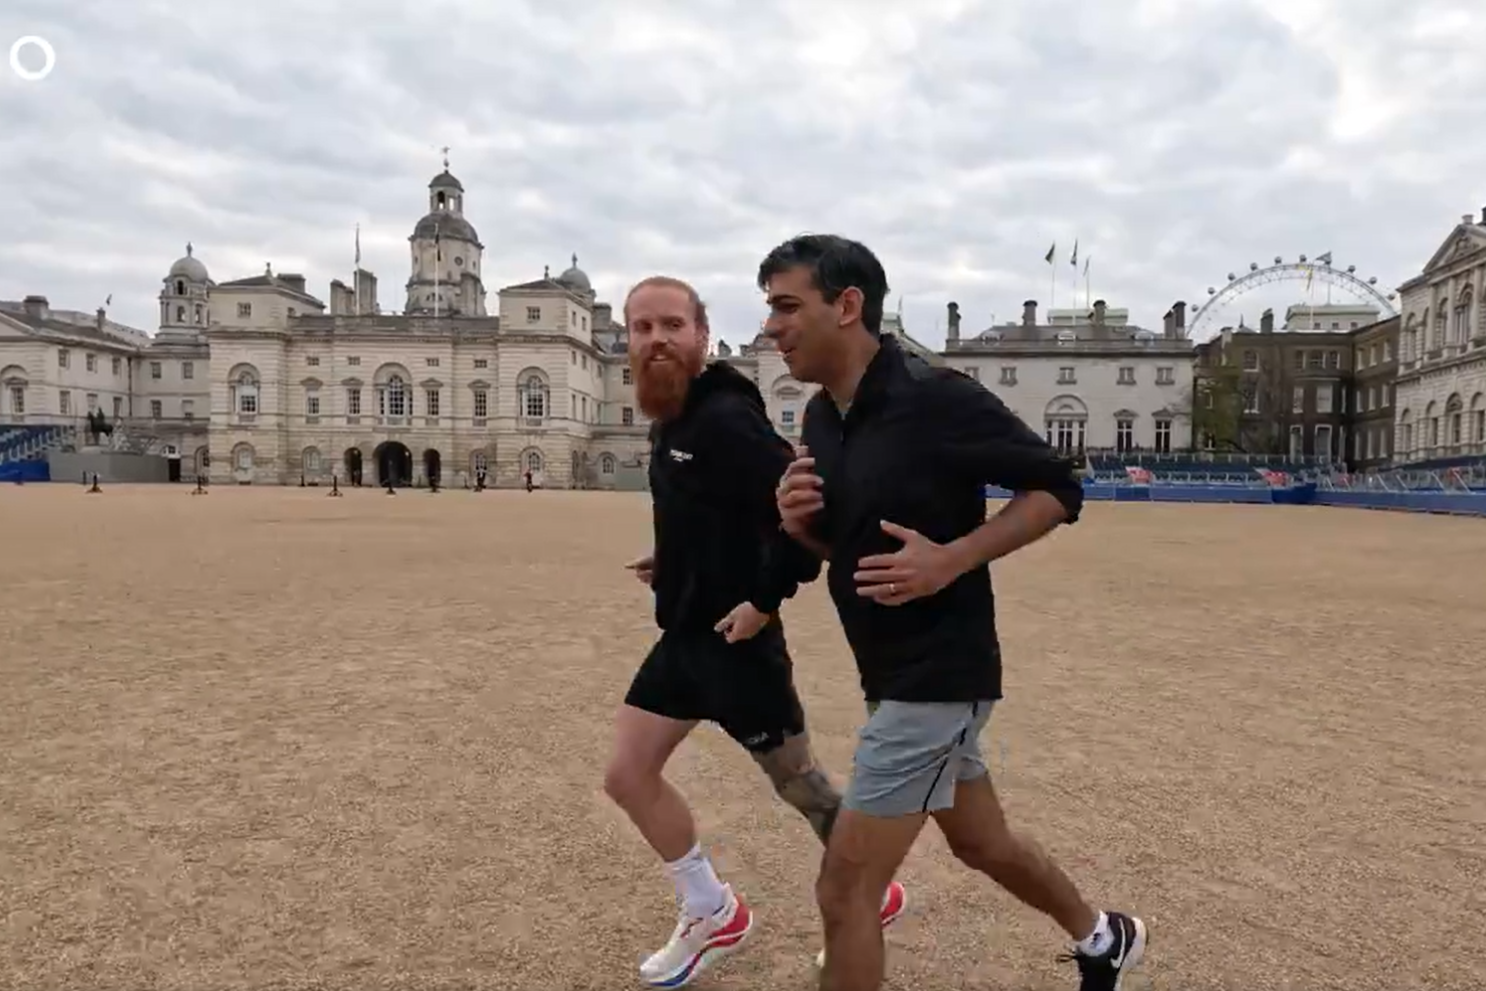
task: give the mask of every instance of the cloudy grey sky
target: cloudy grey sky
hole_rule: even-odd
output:
[[[39,34],[57,50],[48,79],[26,84],[0,66],[0,298],[42,292],[57,306],[90,310],[112,293],[113,317],[153,331],[160,279],[189,239],[219,281],[274,270],[305,272],[318,296],[351,269],[354,225],[361,223],[364,264],[380,277],[384,309],[400,309],[409,266],[407,235],[422,212],[443,144],[467,190],[467,212],[485,242],[488,289],[560,270],[574,251],[607,299],[653,271],[693,279],[716,308],[722,338],[749,339],[764,311],[752,279],[760,254],[791,233],[827,230],[862,238],[882,256],[911,332],[932,344],[942,340],[944,303],[960,302],[968,331],[1019,315],[1022,299],[1049,300],[1048,245],[1058,242],[1058,305],[1072,303],[1074,278],[1065,256],[1077,237],[1095,293],[1152,327],[1174,299],[1196,300],[1249,262],[1325,252],[1392,287],[1418,270],[1463,214],[1486,206],[1486,4],[1471,0],[735,0],[313,0],[6,0],[0,7],[0,43]],[[1233,316],[1292,301],[1301,288],[1248,296]]]

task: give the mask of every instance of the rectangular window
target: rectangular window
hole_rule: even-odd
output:
[[[244,302],[237,305],[237,313],[239,318],[250,318],[252,315],[252,304]]]
[[[541,316],[541,311],[539,306],[528,306],[526,309],[526,319],[528,323],[535,323],[540,322]]]
[[[474,358],[474,367],[477,369],[483,369],[488,368],[488,359],[484,358]]]
[[[25,414],[25,388],[21,386],[12,386],[10,389],[10,410],[13,415],[21,416]]]
[[[1126,385],[1135,385],[1135,368],[1132,366],[1119,366],[1118,371],[1117,384]]]
[[[634,423],[634,411],[632,407],[626,406],[621,409],[621,421],[624,426],[632,426]]]
[[[307,366],[312,367],[318,367],[320,364],[320,357],[316,355],[308,355],[305,360]]]
[[[1170,366],[1164,366],[1157,369],[1156,382],[1159,385],[1170,385],[1175,383],[1174,367]]]
[[[194,400],[186,399],[181,401],[182,417],[186,420],[194,420]]]
[[[183,361],[181,367],[183,380],[190,380],[194,379],[194,363],[190,361]]]
[[[474,391],[474,419],[481,421],[485,420],[488,414],[488,392],[484,389],[479,389]]]
[[[318,393],[312,391],[306,394],[306,412],[307,416],[318,417],[321,411],[320,397]]]
[[[70,391],[64,390],[59,393],[59,411],[61,415],[70,415],[72,404]]]
[[[123,397],[115,396],[112,401],[113,407],[113,415],[116,420],[122,417],[123,409]]]
[[[111,361],[112,374],[116,376],[122,373],[121,372],[122,360],[118,357],[113,357]]]
[[[97,355],[88,352],[85,356],[85,369],[89,372],[97,372]]]
[[[632,373],[632,369],[627,365],[622,368],[621,376],[622,378],[622,384],[628,386],[633,384]]]
[[[63,348],[58,350],[58,369],[68,369],[70,365],[70,353],[68,349]]]
[[[162,418],[163,412],[163,405],[161,400],[150,400],[150,408],[151,418],[157,420]]]
[[[150,364],[150,376],[152,380],[158,380],[162,379],[163,370],[162,369],[162,363],[158,361],[152,361]]]
[[[347,403],[347,416],[357,416],[361,415],[361,389],[352,387],[347,389],[346,395]]]
[[[1063,366],[1059,368],[1057,380],[1058,384],[1076,384],[1075,368],[1072,366]]]
[[[1256,371],[1259,367],[1259,357],[1258,352],[1251,350],[1245,350],[1243,353],[1243,359],[1242,368],[1246,371]]]
[[[1301,386],[1297,386],[1293,388],[1292,399],[1292,412],[1299,413],[1304,412],[1305,404],[1305,389]]]
[[[1000,375],[999,384],[1006,386],[1015,386],[1017,383],[1017,371],[1015,366],[1002,366],[1000,370]]]
[[[1165,419],[1160,419],[1155,422],[1155,448],[1158,453],[1170,453],[1172,446],[1172,421]]]
[[[1117,452],[1124,453],[1134,449],[1134,424],[1133,420],[1122,418],[1117,420],[1116,446]]]
[[[440,390],[436,388],[429,388],[425,390],[425,416],[429,418],[436,418],[440,416]]]

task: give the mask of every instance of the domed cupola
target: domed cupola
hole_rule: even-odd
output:
[[[577,254],[573,254],[570,267],[559,275],[556,280],[560,284],[581,295],[593,295],[593,289],[588,275],[578,265]]]
[[[160,296],[160,330],[202,330],[209,322],[208,304],[210,290],[213,284],[206,266],[194,256],[193,244],[187,243],[185,255],[173,263],[164,279]]]
[[[485,316],[485,298],[480,269],[483,247],[473,226],[464,215],[464,186],[449,170],[446,156],[443,169],[428,185],[430,211],[417,222],[410,237],[411,267],[405,310],[407,314],[446,316]]]

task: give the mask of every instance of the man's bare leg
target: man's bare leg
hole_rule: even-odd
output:
[[[683,906],[669,941],[640,965],[641,979],[653,987],[677,988],[690,982],[713,962],[741,947],[752,931],[752,915],[746,905],[719,878],[697,840],[694,819],[682,796],[662,775],[668,758],[695,726],[695,722],[672,719],[626,704],[617,714],[615,752],[605,775],[605,791],[624,809],[639,830],[664,861]]]
[[[664,769],[672,754],[696,726],[696,722],[671,719],[628,705],[620,707],[615,720],[615,742],[604,780],[604,790],[613,801],[623,809],[650,846],[668,863],[677,861],[688,853],[697,842],[696,829],[692,814],[683,797],[663,776]]]
[[[845,808],[838,816],[825,853],[817,887],[817,898],[824,924],[826,949],[820,984],[821,991],[878,991],[884,976],[884,948],[880,913],[885,891],[924,825],[927,815],[919,813],[896,817],[876,817]]]
[[[807,733],[786,736],[781,745],[765,752],[750,752],[754,759],[768,776],[778,796],[802,814],[823,844],[828,840],[840,809],[841,794],[817,762]]]
[[[984,874],[1015,897],[1056,921],[1076,943],[1092,935],[1100,914],[1087,903],[1074,884],[1033,839],[1010,830],[988,774],[956,782],[953,807],[934,812],[934,818],[954,855],[965,865]]]

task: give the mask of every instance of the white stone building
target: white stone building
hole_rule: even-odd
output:
[[[1127,310],[1109,309],[1101,299],[1088,310],[1052,310],[1046,323],[1038,323],[1036,301],[1025,302],[1022,321],[992,327],[968,337],[961,336],[958,304],[948,304],[947,363],[984,383],[1030,426],[1043,432],[1048,441],[1064,452],[1152,450],[1165,453],[1192,445],[1190,409],[1193,378],[1193,348],[1185,336],[1185,305],[1179,303],[1168,316],[1161,334],[1130,324]]]
[[[1402,326],[1399,342],[1399,367],[1395,390],[1395,463],[1486,454],[1486,211],[1479,216],[1465,215],[1417,276],[1399,287]]]
[[[280,271],[217,283],[190,244],[162,281],[159,330],[153,337],[96,316],[54,312],[42,296],[0,307],[0,426],[51,425],[58,443],[81,444],[85,414],[101,408],[129,449],[181,458],[183,478],[204,470],[215,482],[289,484],[361,477],[366,484],[423,482],[432,477],[458,485],[483,466],[492,485],[520,485],[529,470],[539,486],[641,488],[649,425],[636,406],[627,360],[627,334],[576,262],[564,272],[498,290],[496,312],[489,312],[481,271],[483,245],[464,211],[465,189],[446,168],[428,186],[428,209],[409,237],[411,262],[403,314],[382,313],[374,274],[358,268],[350,285],[332,280],[326,303],[309,292],[304,276]],[[758,382],[780,431],[793,436],[810,389],[791,379],[774,349],[757,339],[735,354],[723,344],[719,352]]]

